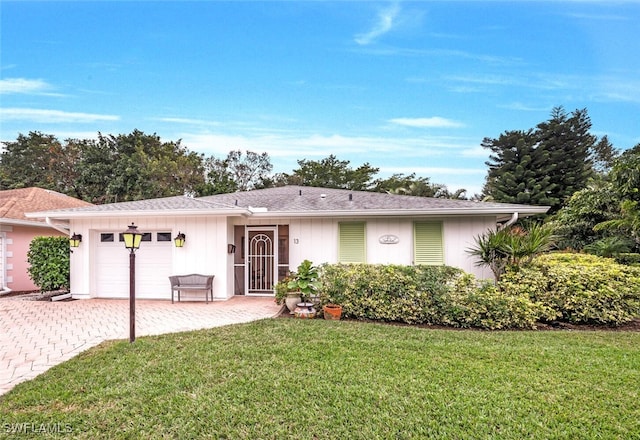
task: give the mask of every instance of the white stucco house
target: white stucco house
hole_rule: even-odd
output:
[[[478,267],[466,251],[474,242],[474,238],[502,222],[546,212],[548,207],[429,198],[300,186],[274,188],[195,198],[181,196],[33,213],[28,216],[43,218],[82,236],[82,241],[71,255],[71,293],[74,298],[127,298],[129,293],[129,257],[119,234],[133,223],[145,234],[136,258],[136,297],[146,299],[171,299],[169,276],[196,273],[214,275],[214,298],[225,299],[238,295],[272,295],[275,282],[307,258],[315,264],[342,262],[449,265],[459,267],[482,278],[490,278],[490,271]],[[173,239],[179,233],[186,234],[184,247],[175,247]]]

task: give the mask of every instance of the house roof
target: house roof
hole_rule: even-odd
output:
[[[182,196],[72,208],[47,212],[34,212],[28,216],[47,216],[52,218],[63,219],[132,215],[145,216],[160,215],[167,216],[190,215],[230,215],[264,217],[345,216],[404,216],[427,215],[494,215],[500,218],[509,218],[515,211],[521,216],[545,213],[550,207],[420,197],[358,191],[300,186],[286,186],[280,187],[194,198]]]
[[[57,192],[36,187],[23,188],[0,191],[0,222],[11,224],[23,224],[44,223],[44,219],[36,219],[25,216],[25,213],[36,211],[49,211],[64,208],[74,208],[92,206],[92,204]]]

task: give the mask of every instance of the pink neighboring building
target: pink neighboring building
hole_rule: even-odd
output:
[[[64,236],[69,235],[69,231],[62,227],[46,220],[27,219],[24,212],[45,211],[57,209],[91,206],[90,203],[52,191],[39,188],[26,188],[0,191],[0,294],[12,291],[29,291],[38,289],[31,280],[27,271],[28,267],[27,256],[30,243],[35,237],[44,236]]]

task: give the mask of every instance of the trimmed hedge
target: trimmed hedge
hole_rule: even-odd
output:
[[[640,268],[618,264],[613,259],[584,254],[556,253],[537,257],[530,267],[509,270],[497,285],[508,295],[527,295],[532,301],[540,303],[543,307],[540,319],[551,321],[556,319],[573,323],[582,323],[612,325],[619,325],[630,321],[640,316]]]
[[[475,278],[459,269],[446,266],[412,266],[355,264],[345,265],[335,264],[322,266],[320,296],[323,303],[331,302],[341,304],[345,318],[421,324],[444,325],[464,328],[473,327],[492,329],[515,328],[533,328],[542,306],[533,303],[525,294],[510,296],[497,289],[493,283],[479,284]]]
[[[70,269],[69,241],[67,237],[36,237],[31,241],[27,255],[30,266],[28,269],[29,276],[38,287],[44,291],[51,291],[69,287]]]
[[[640,268],[617,264],[614,260],[585,254],[556,253],[537,257],[530,266],[519,268],[512,268],[505,273],[499,283],[479,282],[475,277],[456,268],[444,266],[406,266],[394,265],[340,264],[322,265],[320,275],[320,298],[323,305],[330,302],[341,304],[345,318],[419,324],[442,325],[465,328],[474,327],[488,329],[535,328],[536,322],[561,320],[573,323],[585,323],[615,326],[640,317]]]

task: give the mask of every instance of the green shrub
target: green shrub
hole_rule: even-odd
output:
[[[445,266],[354,265],[323,265],[321,275],[321,299],[323,303],[331,302],[341,304],[346,318],[401,322],[413,324],[433,324],[460,327],[475,327],[491,329],[516,328],[533,328],[542,307],[532,302],[526,294],[510,296],[497,289],[492,283],[479,284],[476,278],[456,268]]]
[[[621,253],[615,256],[616,263],[617,261],[619,264],[628,265],[640,265],[640,254],[638,253]]]
[[[541,303],[544,307],[541,318],[548,320],[559,319],[574,323],[587,323],[611,325],[620,325],[640,316],[640,268],[618,264],[613,259],[584,254],[559,253],[539,256],[529,268],[508,271],[497,286],[508,295],[527,294],[533,302]]]
[[[51,291],[69,287],[70,270],[69,245],[68,237],[36,237],[31,242],[27,256],[30,266],[28,269],[29,276],[38,287],[44,291]]]
[[[440,305],[439,313],[441,318],[441,324],[457,327],[475,327],[487,329],[526,328],[534,328],[539,318],[546,310],[542,304],[533,302],[526,293],[508,294],[501,290],[493,282],[483,282],[479,284],[474,275],[466,274],[457,279],[454,285]]]
[[[463,273],[458,269],[445,266],[402,266],[398,265],[336,264],[334,265],[323,265],[321,273],[321,300],[323,304],[330,302],[343,305],[343,316],[348,318],[406,322],[407,323],[433,323],[434,315],[433,298],[444,294],[448,289],[447,285],[453,280],[454,276]]]

